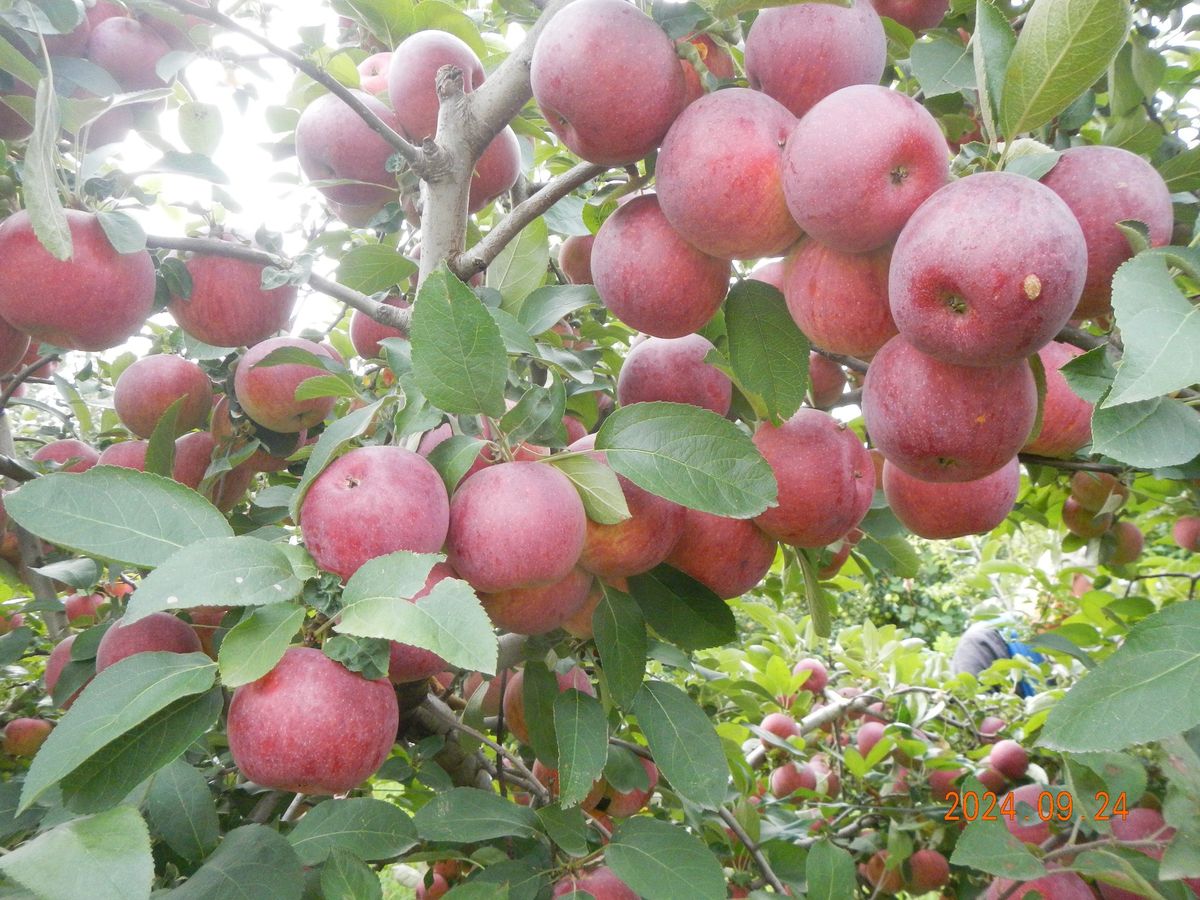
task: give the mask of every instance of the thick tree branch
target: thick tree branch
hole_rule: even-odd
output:
[[[291,51],[277,45],[264,36],[245,26],[214,8],[185,0],[162,0],[165,4],[182,13],[193,15],[250,39],[320,84],[347,104],[374,131],[378,134],[411,165],[416,173],[421,176],[425,161],[422,151],[385,123],[348,89],[319,66]]]
[[[164,249],[230,258],[265,266],[273,266],[286,269],[293,265],[292,261],[281,256],[233,242],[213,239],[177,237],[152,235],[147,237],[147,246],[152,249]],[[382,304],[359,292],[317,274],[310,274],[306,282],[313,289],[362,312],[379,323],[407,331],[411,322],[411,310]]]
[[[537,192],[515,207],[472,248],[451,258],[449,267],[461,279],[465,281],[485,268],[524,227],[551,208],[556,202],[583,184],[607,170],[605,166],[583,162],[546,182]]]

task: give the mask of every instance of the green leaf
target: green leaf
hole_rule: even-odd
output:
[[[865,557],[873,567],[881,572],[904,578],[914,578],[919,574],[920,559],[917,553],[903,536],[893,536],[876,538],[868,532],[855,549]]]
[[[1090,403],[1098,403],[1105,395],[1115,379],[1116,371],[1108,357],[1106,344],[1086,352],[1062,365],[1060,369],[1072,391],[1077,395]]]
[[[604,585],[604,594],[593,615],[594,636],[604,675],[604,681],[613,700],[618,707],[626,709],[632,704],[640,689],[644,677],[647,652],[647,631],[641,608],[629,595]]]
[[[588,854],[587,831],[583,814],[579,807],[563,808],[560,804],[556,803],[539,808],[536,812],[543,828],[554,844],[572,857],[581,858]]]
[[[293,494],[289,506],[290,517],[298,521],[301,504],[309,487],[336,455],[368,429],[382,409],[393,402],[392,398],[385,397],[367,406],[357,410],[335,421],[324,430],[313,449],[299,484]]]
[[[673,685],[650,680],[643,685],[632,705],[632,710],[644,735],[655,762],[676,793],[699,806],[714,810],[724,801],[729,777],[729,769],[720,741],[708,716],[687,694]]]
[[[596,449],[605,451],[608,465],[642,488],[684,506],[717,515],[736,518],[750,518],[777,504],[777,488],[772,471],[747,434],[733,423],[708,410],[685,404],[658,402],[637,403],[616,410],[607,418],[597,436]]]
[[[1200,603],[1178,603],[1148,617],[1133,627],[1122,646],[1077,682],[1050,712],[1040,736],[1039,745],[1069,751],[1116,751],[1135,744],[1147,743],[1187,730],[1200,723],[1200,705],[1195,703],[1195,686],[1200,675]]]
[[[509,242],[487,269],[486,285],[499,291],[504,299],[501,307],[519,317],[522,303],[545,279],[549,263],[548,231],[544,220],[539,217],[528,224],[513,240]]]
[[[18,662],[24,655],[34,637],[34,632],[30,628],[22,626],[0,637],[0,666],[7,666]]]
[[[1153,400],[1140,401],[1109,408],[1096,407],[1092,420],[1092,451],[1135,467],[1151,469],[1183,464],[1200,455],[1200,419],[1194,410],[1178,400],[1161,397]]]
[[[50,80],[44,78],[37,83],[34,124],[25,155],[23,178],[25,208],[36,236],[45,249],[55,258],[61,260],[70,259],[73,253],[72,237],[58,188],[57,164],[58,156],[56,144],[60,123],[57,99]]]
[[[500,330],[502,340],[507,354],[533,356],[537,355],[537,346],[518,321],[514,315],[499,307],[487,306],[487,310]]]
[[[530,743],[538,759],[551,768],[557,768],[557,737],[553,713],[555,701],[560,691],[556,675],[541,660],[530,660],[524,665],[521,691]]]
[[[1045,867],[1026,846],[1009,832],[1002,819],[986,820],[981,818],[969,824],[959,838],[950,861],[955,865],[967,867],[1012,880],[1033,880],[1045,874]],[[970,779],[980,797],[984,789],[976,780]],[[964,791],[970,790],[964,785]]]
[[[328,637],[320,647],[326,655],[351,671],[356,672],[369,680],[375,680],[387,677],[389,671],[391,642],[380,638],[367,638],[341,634]]]
[[[337,279],[343,285],[366,294],[373,294],[389,290],[416,274],[418,269],[416,264],[401,254],[396,248],[379,244],[355,247],[340,260],[337,271]]]
[[[958,40],[941,35],[936,35],[928,39],[916,42],[912,47],[910,59],[913,73],[926,97],[935,97],[976,88],[976,78],[971,51]]]
[[[218,148],[223,131],[220,109],[216,105],[196,102],[186,102],[180,106],[178,113],[178,124],[180,135],[190,151],[206,156],[211,156]]]
[[[417,834],[412,821],[407,814],[394,804],[368,797],[325,800],[319,803],[303,817],[288,838],[302,864],[308,866],[320,864],[336,849],[346,850],[365,860],[383,860],[398,856],[417,844]]]
[[[300,863],[287,840],[276,831],[263,825],[249,824],[232,830],[224,838],[214,854],[181,886],[161,896],[170,900],[212,900],[216,898],[253,898],[257,900],[300,900],[303,892],[303,876]]]
[[[1102,76],[1126,40],[1131,25],[1131,5],[1125,0],[1034,0],[1009,61],[1001,101],[1001,132],[1010,139],[1044,125],[1060,113]]]
[[[564,416],[566,403],[565,390],[560,380],[555,380],[550,387],[533,386],[527,389],[520,399],[500,420],[500,431],[506,436],[510,447],[529,440],[545,445],[560,446],[565,444],[567,435],[562,420]]]
[[[294,399],[298,401],[327,397],[355,399],[361,396],[352,384],[347,383],[347,379],[334,374],[325,374],[311,377],[306,379],[297,386],[294,393]]]
[[[1186,149],[1158,165],[1159,172],[1172,193],[1189,191],[1200,189],[1200,145]]]
[[[805,867],[808,890],[806,896],[810,900],[839,900],[853,895],[855,887],[855,871],[853,859],[848,852],[827,840],[821,840],[810,848]]]
[[[112,247],[120,254],[130,254],[140,252],[146,248],[146,233],[140,224],[131,216],[118,210],[97,211],[96,218]]]
[[[172,477],[174,465],[177,433],[176,420],[186,397],[180,397],[171,404],[156,423],[146,449],[143,472],[168,478]]]
[[[282,657],[305,617],[305,608],[289,603],[278,603],[256,609],[230,629],[221,642],[218,661],[222,683],[227,687],[236,687],[256,680],[269,672]]]
[[[193,767],[181,760],[177,760],[159,771],[153,778],[145,802],[146,812],[156,834],[184,859],[195,861],[202,859],[216,847],[219,839],[219,824],[214,798],[204,777]]]
[[[445,31],[454,35],[462,40],[480,57],[487,57],[488,51],[473,20],[458,8],[442,0],[424,0],[413,7],[413,31],[432,29]]]
[[[538,288],[527,296],[517,312],[517,319],[530,335],[536,337],[552,329],[554,325],[571,313],[600,302],[593,285],[552,285]]]
[[[4,37],[0,35],[0,69],[4,70],[31,88],[36,88],[42,77],[41,71],[19,50]],[[57,73],[58,64],[56,63],[55,68]]]
[[[158,161],[143,169],[147,173],[166,173],[190,176],[218,185],[229,184],[229,177],[206,156],[194,153],[184,153],[168,149]]]
[[[133,727],[95,753],[61,781],[62,793],[67,806],[76,812],[89,813],[101,811],[119,803],[140,784],[164,766],[174,761],[215,724],[222,710],[224,697],[219,686],[205,692],[180,698],[147,720]]]
[[[126,620],[132,622],[158,611],[189,608],[199,606],[258,606],[289,601],[299,595],[302,585],[296,577],[288,557],[280,546],[248,535],[200,540],[176,552],[145,578],[131,599],[126,614]]]
[[[1170,253],[1150,251],[1140,254],[1120,267],[1113,280],[1113,306],[1125,349],[1112,389],[1101,405],[1107,407],[1154,398],[1200,381],[1200,312],[1177,286],[1168,268]]]
[[[97,815],[67,821],[0,857],[0,872],[46,900],[72,900],[85,897],[89,900],[137,900],[149,898],[154,877],[154,866],[147,826],[135,808],[124,806]]]
[[[747,279],[734,286],[726,300],[725,313],[729,360],[738,384],[760,414],[775,420],[788,419],[800,408],[808,388],[809,342],[794,322],[781,295],[775,288],[753,279]]]
[[[725,879],[720,863],[700,840],[681,826],[645,817],[626,819],[616,830],[604,853],[606,864],[636,893],[647,900],[722,900],[726,895]]]
[[[68,776],[109,744],[182,698],[208,691],[215,681],[216,664],[200,653],[143,652],[126,658],[98,673],[51,733],[32,763],[22,791],[20,811],[24,810],[52,786]]]
[[[1004,77],[1016,40],[1016,35],[1006,15],[998,9],[992,0],[976,0],[976,28],[971,42],[976,82],[981,96],[980,110],[983,116],[986,134],[995,138],[998,133],[996,126],[1002,96]]]
[[[394,640],[432,651],[452,665],[489,674],[496,671],[497,640],[490,620],[469,585],[457,579],[443,579],[424,597],[415,603],[406,602],[422,589],[431,567],[440,557],[434,555],[399,552],[367,561],[347,582],[342,597],[344,606],[337,630],[341,633]]]
[[[387,47],[394,47],[405,37],[415,30],[413,19],[413,6],[410,0],[333,0],[332,6],[339,14],[351,16],[360,22]]]
[[[430,403],[450,413],[484,414],[497,418],[505,413],[504,390],[507,373],[507,356],[499,328],[481,301],[443,265],[426,278],[420,289],[414,308],[411,339],[413,375],[418,387]]]
[[[449,494],[453,492],[487,446],[487,443],[469,435],[454,435],[437,445],[429,454],[427,458],[441,476]]]
[[[622,489],[616,475],[610,467],[587,454],[575,455],[556,454],[549,459],[549,463],[564,473],[576,488],[582,500],[587,517],[594,522],[601,524],[615,524],[629,519],[631,515]]]
[[[564,806],[575,806],[586,797],[603,772],[608,753],[608,726],[604,711],[597,699],[574,689],[559,693],[554,702],[553,713],[558,749],[560,803]]]
[[[518,805],[491,792],[473,788],[458,787],[435,796],[415,814],[414,820],[418,833],[426,840],[462,844],[476,843],[503,837],[532,838],[539,833],[539,821],[534,812],[526,807]]]
[[[124,468],[102,466],[80,473],[55,473],[30,481],[5,496],[5,510],[18,524],[47,541],[85,555],[138,567],[158,566],[182,547],[209,538],[228,536],[233,532],[225,518],[199,494],[173,480]]]
[[[383,891],[379,874],[351,852],[336,848],[322,868],[320,876],[321,895],[326,900],[383,900]]]
[[[706,587],[688,576],[663,564],[650,572],[628,578],[630,592],[640,606],[648,624],[660,636],[683,649],[690,651],[720,646],[734,641],[737,636],[737,628],[732,612],[727,603]]]

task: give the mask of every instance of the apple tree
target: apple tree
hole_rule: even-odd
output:
[[[1187,4],[1176,0],[0,0],[0,474],[5,478],[0,661],[4,663],[0,891],[13,898],[1200,896],[1200,255],[1196,248],[1200,149],[1195,142],[1198,56]],[[938,632],[918,603],[973,596],[978,617],[1001,628]],[[958,664],[976,634],[997,650],[982,666]]]

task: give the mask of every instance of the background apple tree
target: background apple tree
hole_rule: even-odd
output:
[[[1181,897],[1200,895],[1200,344],[1195,23],[1177,0],[854,0],[848,3],[330,0],[324,24],[297,28],[290,4],[240,0],[0,0],[0,473],[6,480],[0,571],[3,675],[0,896],[17,898],[590,897],[705,900],[730,896]],[[950,665],[971,620],[995,622],[1029,647],[973,675]],[[264,133],[276,165],[250,197],[287,196],[289,214],[238,196],[240,160],[220,155]]]

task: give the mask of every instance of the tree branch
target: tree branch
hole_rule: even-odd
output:
[[[147,239],[147,246],[152,249],[164,249],[230,258],[265,266],[273,266],[285,269],[293,267],[293,262],[285,257],[229,241],[200,238],[179,238],[166,236],[150,235]],[[411,309],[395,307],[380,303],[361,293],[317,274],[310,274],[306,283],[315,290],[333,298],[385,325],[407,331],[411,323]]]
[[[195,3],[190,0],[161,0],[167,5],[180,12],[192,15],[213,23],[250,39],[320,84],[348,105],[372,130],[378,134],[409,163],[418,175],[422,175],[425,161],[423,152],[384,122],[348,89],[319,66],[291,51],[277,45],[264,36],[243,25],[212,7]]]
[[[525,226],[548,210],[559,200],[583,184],[607,170],[605,166],[583,162],[565,172],[550,179],[535,193],[514,208],[473,247],[450,258],[450,269],[461,279],[465,281],[487,267],[501,251]]]
[[[830,352],[816,346],[812,346],[812,350],[824,357],[844,367],[856,372],[863,373],[868,372],[868,363],[860,359],[850,356]]]
[[[9,402],[19,387],[39,369],[44,365],[59,358],[59,354],[47,354],[22,368],[13,376],[0,394],[0,411],[6,409]]]
[[[780,894],[785,894],[785,887],[773,870],[758,844],[751,839],[731,811],[722,806],[718,808],[718,813],[722,820],[749,852],[760,870],[765,880]]]
[[[1018,459],[1025,464],[1046,466],[1068,471],[1080,471],[1101,472],[1115,475],[1119,475],[1132,471],[1140,471],[1132,467],[1114,464],[1095,462],[1088,460],[1050,458],[1026,453],[1020,453]]]

